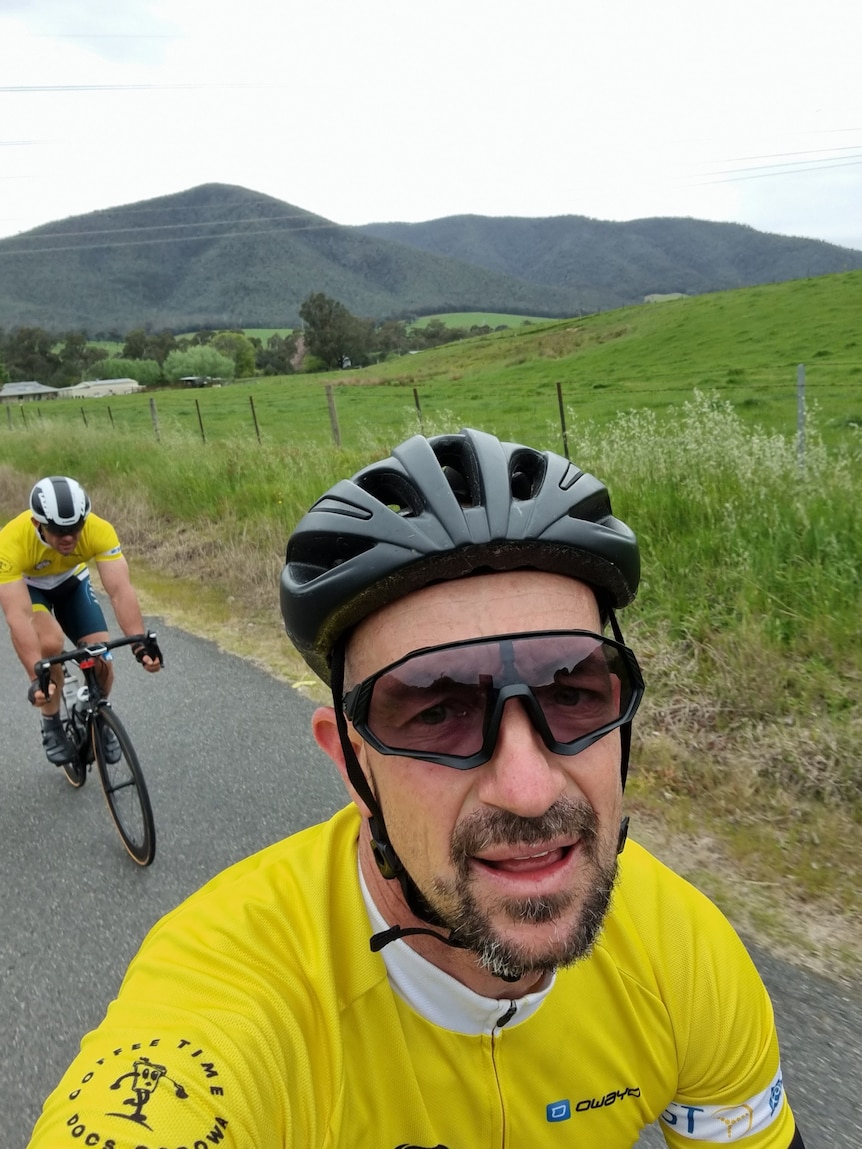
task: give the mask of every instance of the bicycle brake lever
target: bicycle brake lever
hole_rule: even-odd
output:
[[[46,661],[41,661],[36,663],[34,668],[39,689],[47,699],[49,697],[51,664]]]
[[[145,640],[146,652],[151,659],[158,660],[162,668],[164,668],[164,657],[157,642],[156,632],[148,631],[146,635],[146,642]]]

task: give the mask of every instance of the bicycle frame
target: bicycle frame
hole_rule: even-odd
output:
[[[137,756],[130,738],[102,689],[97,670],[99,660],[110,651],[126,645],[141,643],[162,661],[154,632],[104,642],[91,643],[40,661],[34,667],[41,691],[47,695],[52,667],[74,662],[81,668],[86,688],[86,698],[83,688],[79,689],[77,703],[69,705],[61,693],[61,719],[69,745],[74,751],[73,758],[62,766],[70,783],[77,789],[85,783],[88,769],[95,761],[109,811],[125,847],[134,861],[141,865],[150,865],[155,855],[155,827],[147,789]]]

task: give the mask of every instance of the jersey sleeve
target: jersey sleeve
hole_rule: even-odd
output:
[[[116,531],[112,524],[91,513],[87,518],[82,536],[80,547],[81,551],[98,563],[115,560],[123,556],[122,548]]]
[[[19,521],[20,518],[11,520],[0,530],[0,585],[18,581],[23,577],[24,569],[24,555],[21,543],[21,529]]]
[[[739,1144],[745,1149],[789,1149],[794,1135],[794,1121],[785,1093],[772,1005],[761,977],[741,940],[723,914],[695,888],[674,875],[675,895],[654,906],[662,994],[670,1013],[680,1070],[674,1097],[660,1116],[660,1126],[671,1149],[693,1149],[697,1146]]]
[[[159,922],[146,937],[102,1023],[84,1038],[79,1053],[45,1104],[28,1149],[68,1149],[89,1144],[111,1149],[149,1149],[219,1145],[221,1149],[296,1149],[325,1144],[325,1125],[335,1089],[331,1077],[341,1055],[332,1035],[337,1032],[333,1013],[324,1018],[295,949],[296,939],[290,915],[284,913],[279,889],[264,877],[257,882],[254,857],[228,871]],[[252,871],[252,884],[234,883],[231,875]],[[325,1007],[338,1011],[334,995]]]

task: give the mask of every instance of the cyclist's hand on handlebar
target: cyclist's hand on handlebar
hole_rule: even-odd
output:
[[[56,685],[51,681],[44,685],[37,676],[30,684],[27,694],[28,700],[33,706],[40,707],[44,706],[50,699],[56,690]]]
[[[156,641],[155,635],[147,635],[147,641],[134,644],[131,649],[135,657],[145,670],[151,673],[159,671],[162,667],[164,661],[162,653]]]

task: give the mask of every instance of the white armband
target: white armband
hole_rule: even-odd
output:
[[[673,1101],[660,1116],[660,1120],[676,1134],[696,1142],[709,1143],[733,1144],[749,1136],[763,1131],[778,1117],[784,1102],[784,1092],[782,1074],[780,1066],[773,1081],[764,1091],[741,1103],[721,1106],[696,1106]]]

